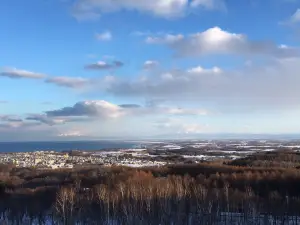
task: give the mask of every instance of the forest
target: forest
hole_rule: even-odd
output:
[[[227,161],[202,162],[197,164],[185,164],[169,165],[161,167],[138,168],[120,167],[115,166],[109,167],[97,166],[85,168],[49,170],[40,170],[33,168],[17,168],[12,165],[0,165],[0,224],[61,224],[65,225],[78,224],[105,224],[109,225],[134,224],[192,224],[300,224],[300,153],[288,151],[258,153],[241,159]]]

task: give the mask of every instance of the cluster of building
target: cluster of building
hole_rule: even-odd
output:
[[[117,165],[134,167],[151,166],[160,166],[166,163],[162,161],[157,161],[153,159],[143,159],[138,156],[143,156],[143,154],[131,152],[130,154],[126,151],[102,152],[93,153],[87,152],[82,152],[78,155],[74,155],[67,153],[61,153],[53,151],[36,151],[34,152],[29,152],[7,153],[0,154],[0,164],[13,164],[17,167],[24,167],[47,168],[57,169],[60,168],[72,168],[77,166],[96,165],[101,165],[108,166]]]
[[[20,152],[16,153],[0,153],[0,164],[13,164],[18,167],[53,168],[51,169],[64,168],[71,168],[79,166],[96,165],[110,166],[117,165],[134,167],[155,166],[160,166],[171,163],[196,163],[202,161],[210,161],[218,159],[229,160],[240,158],[245,156],[264,151],[289,150],[300,151],[300,141],[261,141],[256,140],[252,141],[229,141],[225,141],[191,141],[169,142],[155,142],[149,143],[140,149],[119,149],[115,150],[90,152],[80,151],[73,151],[66,153],[51,151]]]
[[[68,154],[57,154],[56,152],[52,151],[37,151],[35,152],[24,152],[12,153],[0,154],[0,163],[7,164],[13,164],[18,167],[35,167],[54,168],[52,169],[61,168],[72,168],[73,164],[67,160],[69,158]]]

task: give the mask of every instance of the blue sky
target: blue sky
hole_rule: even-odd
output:
[[[46,140],[108,138],[134,138],[187,135],[195,136],[203,134],[224,133],[300,133],[300,91],[298,87],[300,77],[297,72],[300,68],[300,0],[248,0],[242,1],[228,0],[142,0],[60,0],[3,0],[0,9],[1,46],[0,57],[0,141],[23,140]]]

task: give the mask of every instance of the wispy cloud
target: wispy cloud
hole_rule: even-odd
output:
[[[86,86],[86,85],[90,83],[89,79],[84,78],[80,77],[53,77],[45,80],[46,83],[50,83],[55,84],[59,86],[73,88],[82,88]]]
[[[225,11],[226,9],[226,5],[224,1],[222,0],[192,0],[190,5],[191,5],[192,8],[199,8],[199,7],[203,8],[207,10],[218,10]]]
[[[186,10],[189,5],[189,0],[157,0],[153,1],[145,0],[139,0],[138,2],[135,0],[106,1],[100,0],[92,0],[94,1],[86,0],[76,0],[72,8],[72,14],[76,19],[81,20],[94,20],[100,18],[101,15],[107,13],[111,13],[123,10],[127,10],[136,11],[147,13],[158,17],[169,18],[175,18],[184,15]]]
[[[290,23],[300,23],[300,8],[298,9],[297,9],[295,13],[292,15],[290,19],[289,18]]]
[[[52,105],[52,102],[50,101],[44,101],[40,103],[43,105]]]
[[[21,122],[23,121],[20,117],[13,115],[0,115],[0,121],[5,122]]]
[[[148,60],[144,62],[143,69],[149,70],[154,68],[158,66],[159,64],[159,62],[154,60]]]
[[[280,25],[292,26],[292,27],[296,25],[300,24],[300,8],[298,8],[290,17],[283,21],[279,22]]]
[[[150,36],[146,38],[145,42],[149,44],[167,44],[169,45],[177,43],[183,40],[184,38],[185,37],[181,34],[176,35],[170,34],[166,34],[162,36]]]
[[[100,41],[110,41],[112,38],[112,33],[110,31],[106,31],[102,33],[97,33],[96,35],[96,39]]]
[[[5,68],[0,72],[0,76],[8,77],[14,79],[24,78],[33,79],[41,79],[46,77],[46,75],[41,73],[33,72],[25,70],[22,70],[14,68],[11,68],[7,67],[9,68]]]
[[[66,121],[65,120],[56,118],[47,117],[46,115],[42,114],[32,114],[27,117],[26,116],[26,120],[36,121],[42,123],[53,126],[53,125],[62,124]]]
[[[122,67],[124,64],[123,62],[119,61],[113,61],[112,63],[108,63],[103,61],[98,61],[98,62],[86,65],[85,68],[85,69],[92,70],[103,70],[114,69]]]
[[[153,123],[153,126],[158,129],[168,133],[187,134],[194,134],[207,132],[209,131],[209,127],[210,126],[206,125],[195,123],[186,122],[186,121],[180,119],[168,118],[169,119],[164,119]]]

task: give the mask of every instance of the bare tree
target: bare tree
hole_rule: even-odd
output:
[[[76,199],[76,193],[74,189],[75,188],[72,188],[64,187],[60,189],[57,194],[55,206],[56,212],[62,217],[63,223],[65,225],[72,224],[72,223],[74,219],[74,214]]]

